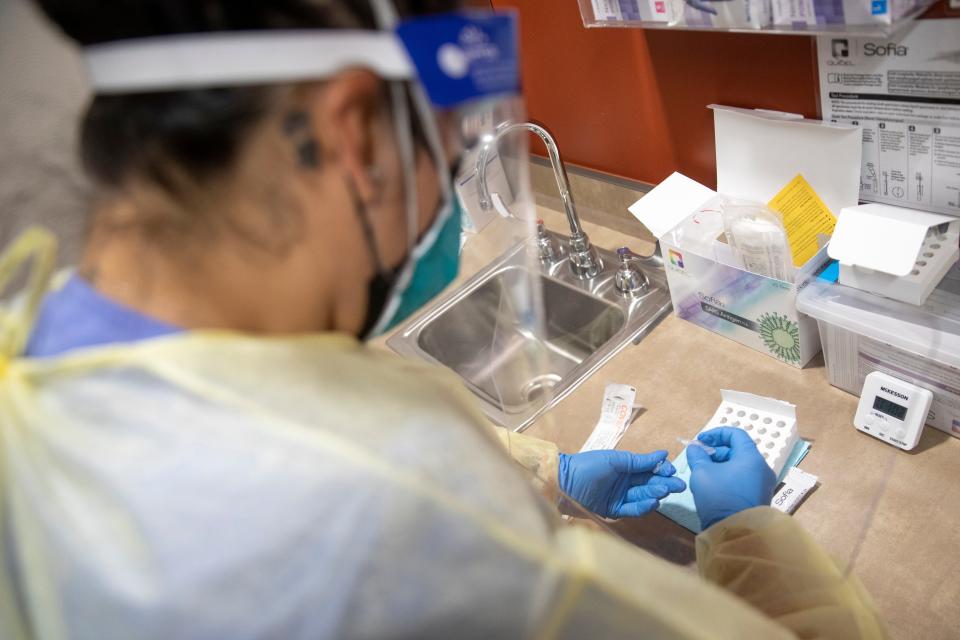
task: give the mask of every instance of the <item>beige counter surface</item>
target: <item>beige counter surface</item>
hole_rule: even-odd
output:
[[[676,436],[692,437],[709,420],[720,400],[719,389],[730,388],[780,398],[797,404],[800,434],[813,445],[801,468],[819,476],[821,484],[794,514],[820,544],[844,563],[849,562],[874,598],[896,638],[957,638],[960,634],[960,556],[953,545],[960,533],[960,483],[956,477],[960,458],[960,440],[928,427],[916,451],[904,453],[856,431],[852,424],[857,398],[829,385],[821,357],[801,372],[671,316],[639,345],[629,347],[557,406],[546,420],[532,426],[526,433],[557,442],[563,451],[577,451],[597,421],[604,385],[611,382],[629,383],[638,389],[637,399],[647,408],[631,425],[619,447],[640,452],[667,448],[672,458],[681,451]],[[643,547],[676,562],[688,564],[693,562],[693,535],[657,514],[637,521],[623,521],[615,525],[618,531]]]
[[[801,467],[819,477],[820,483],[794,515],[822,546],[858,575],[872,595],[896,638],[960,638],[960,557],[952,543],[960,540],[960,439],[927,427],[916,450],[906,453],[856,431],[852,424],[858,398],[829,385],[822,355],[801,371],[671,315],[638,345],[629,345],[525,433],[557,442],[563,452],[577,451],[596,424],[605,385],[612,382],[632,384],[637,388],[637,401],[647,409],[633,421],[619,447],[640,452],[667,448],[672,458],[681,451],[676,436],[691,437],[708,422],[720,401],[720,389],[734,389],[774,397],[797,404],[799,434],[813,444]],[[635,543],[676,563],[693,564],[693,535],[657,513],[641,519],[616,523],[615,528]],[[641,242],[600,227],[584,225],[595,243],[611,248],[628,241],[639,247]],[[563,220],[544,209],[550,228],[561,230]]]
[[[829,385],[822,356],[817,356],[804,370],[797,370],[772,358],[670,315],[638,345],[629,345],[535,423],[525,433],[556,442],[562,451],[575,452],[581,447],[598,420],[605,385],[612,382],[632,384],[645,410],[632,422],[619,447],[640,452],[666,448],[673,459],[680,451],[677,436],[692,437],[709,421],[720,401],[720,389],[734,389],[773,397],[797,404],[799,432],[813,446],[800,467],[818,476],[821,484],[808,496],[794,515],[820,544],[861,579],[882,612],[895,639],[960,638],[960,556],[952,545],[960,539],[960,440],[928,427],[915,451],[903,452],[857,431],[852,424],[858,398]],[[657,513],[643,518],[619,521],[612,528],[636,544],[679,565],[694,567],[694,535]],[[635,250],[648,253],[652,246],[634,237],[584,222],[583,226],[595,244],[609,249],[628,244]],[[550,229],[566,232],[565,218],[555,211],[539,208]],[[480,265],[465,265],[465,272]]]

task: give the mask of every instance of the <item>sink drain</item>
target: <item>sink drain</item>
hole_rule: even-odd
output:
[[[543,399],[547,392],[555,386],[562,378],[556,374],[544,374],[534,378],[527,383],[521,391],[521,396],[525,402],[533,402]]]

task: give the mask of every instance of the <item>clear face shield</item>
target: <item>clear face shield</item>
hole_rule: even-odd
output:
[[[367,339],[398,330],[407,343],[389,342],[397,351],[448,367],[460,375],[494,421],[513,429],[526,426],[545,408],[569,358],[565,326],[547,326],[543,302],[545,263],[538,254],[537,215],[528,174],[528,133],[520,126],[526,119],[520,94],[516,16],[511,13],[476,11],[420,17],[400,22],[389,0],[371,0],[379,31],[317,30],[202,33],[120,41],[87,47],[84,52],[93,88],[97,94],[122,94],[223,87],[266,85],[321,80],[351,68],[368,68],[385,82],[400,175],[406,249],[400,265],[390,264],[377,252],[379,221],[373,216],[397,211],[364,211],[363,228],[378,274],[369,287],[370,311],[362,334]]]
[[[513,14],[470,11],[401,23],[397,30],[417,68],[419,81],[413,90],[415,106],[428,101],[434,117],[423,117],[437,126],[440,150],[433,154],[447,156],[446,187],[461,225],[456,236],[459,250],[457,275],[439,295],[400,325],[387,344],[402,355],[420,358],[446,367],[457,373],[493,421],[511,429],[527,427],[548,404],[559,375],[551,363],[565,356],[551,344],[544,306],[544,275],[550,264],[542,261],[537,249],[537,212],[528,175],[528,132],[523,126],[526,117],[519,91],[516,24]],[[442,207],[435,225],[444,226]],[[414,117],[429,112],[423,108]],[[417,89],[424,91],[418,102]]]

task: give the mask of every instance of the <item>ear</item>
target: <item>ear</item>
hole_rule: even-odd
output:
[[[352,181],[362,201],[371,202],[377,198],[379,187],[370,170],[374,157],[377,118],[384,110],[384,94],[382,81],[372,72],[361,69],[345,70],[321,84],[312,85],[306,92],[306,107],[310,113],[314,135],[324,150],[323,157],[336,162]]]

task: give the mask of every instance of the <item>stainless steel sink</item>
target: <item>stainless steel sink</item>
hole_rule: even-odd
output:
[[[532,279],[523,267],[506,266],[494,272],[455,304],[424,326],[417,338],[417,346],[435,360],[455,371],[480,395],[490,403],[500,403],[500,409],[508,413],[520,412],[554,386],[613,337],[626,323],[626,315],[622,309],[590,294],[539,274]],[[540,283],[546,320],[546,334],[538,337],[524,327],[497,325],[497,312],[502,300],[517,299],[502,290],[527,286],[531,281]],[[544,359],[548,371],[531,379],[527,370],[532,351],[540,351],[535,357]]]
[[[536,417],[555,404],[626,345],[640,340],[671,308],[664,272],[655,258],[640,266],[650,283],[640,294],[624,295],[613,285],[618,259],[613,252],[597,249],[603,268],[595,278],[579,279],[570,267],[563,235],[551,234],[560,248],[555,260],[540,264],[539,272],[531,274],[528,242],[513,248],[409,324],[400,328],[386,343],[398,353],[431,361],[452,369],[478,397],[485,412],[497,423],[519,431],[527,427]],[[523,315],[515,313],[500,314],[500,305],[532,297],[541,299],[545,313],[545,327],[537,334],[524,326],[505,325],[504,319]],[[538,292],[516,291],[532,284]]]

